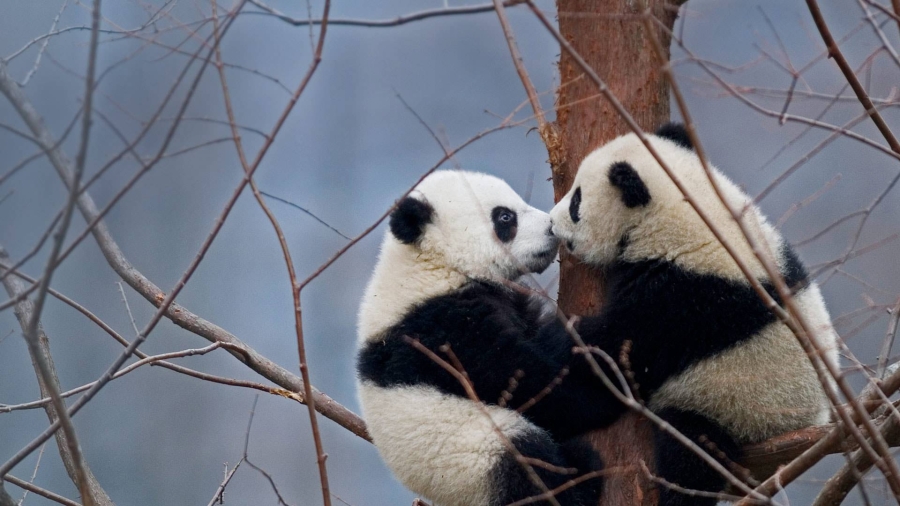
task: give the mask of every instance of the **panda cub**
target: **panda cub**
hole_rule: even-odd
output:
[[[538,331],[552,316],[538,299],[508,285],[525,273],[544,271],[557,255],[557,239],[551,234],[549,215],[526,204],[504,181],[490,175],[458,171],[440,171],[427,176],[393,211],[373,276],[368,284],[360,310],[358,370],[360,401],[372,440],[389,468],[406,487],[441,506],[504,505],[540,494],[535,475],[550,491],[602,465],[591,448],[570,438],[600,424],[596,417],[606,414],[593,408],[606,395],[600,388],[583,388],[587,381],[558,380],[573,357],[570,336]],[[594,506],[600,493],[601,479],[592,477],[554,496],[562,506]],[[414,339],[451,364],[445,343],[464,369],[483,407],[470,400],[459,380],[409,342]],[[529,467],[518,461],[509,443],[523,456],[532,459]]]
[[[729,461],[739,462],[741,444],[758,442],[778,434],[830,421],[829,402],[810,362],[792,332],[767,309],[734,261],[635,134],[621,136],[586,156],[569,191],[551,211],[552,231],[579,260],[605,271],[604,305],[599,316],[583,318],[576,328],[583,339],[617,359],[625,341],[630,341],[629,361],[640,394],[654,412],[705,449],[712,443]],[[760,213],[749,196],[714,168],[712,173],[732,209],[745,209],[743,220],[757,242],[770,250],[804,317],[813,327],[825,360],[837,365],[837,339],[817,284],[810,281],[797,255]],[[718,198],[682,125],[668,124],[648,140],[701,206],[770,294],[780,302],[763,266],[755,257],[737,223]],[[656,465],[661,477],[686,489],[721,492],[726,480],[677,441],[658,431],[655,437]],[[683,495],[670,488],[660,487],[660,505],[694,504],[713,505],[716,499]],[[611,395],[604,402],[611,415],[625,410]]]

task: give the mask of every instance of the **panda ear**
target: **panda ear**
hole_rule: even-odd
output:
[[[651,198],[649,191],[647,187],[637,172],[631,165],[626,162],[617,162],[610,167],[609,174],[609,179],[610,183],[621,191],[623,203],[629,208],[645,206],[650,202]]]
[[[689,135],[684,125],[680,123],[670,122],[660,127],[655,133],[656,136],[662,138],[670,140],[680,146],[693,151],[694,148]]]
[[[398,203],[395,210],[390,214],[389,223],[390,229],[393,235],[401,242],[405,244],[412,244],[418,241],[422,235],[427,224],[431,223],[434,212],[433,207],[427,203],[410,196],[407,196]]]

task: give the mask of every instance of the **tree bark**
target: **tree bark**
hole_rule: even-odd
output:
[[[609,88],[632,114],[642,129],[650,131],[669,120],[669,88],[640,17],[646,4],[635,0],[557,0],[560,32],[608,84]],[[585,78],[575,62],[563,50],[560,60],[560,85],[556,107],[556,125],[561,142],[562,158],[551,166],[556,202],[569,190],[581,160],[594,149],[618,136],[630,131],[606,100],[597,96],[599,92],[593,81]],[[588,438],[601,454],[608,468],[618,467],[619,471],[608,474],[602,504],[608,506],[656,505],[656,492],[640,469],[639,460],[645,461],[653,469],[652,429],[648,421],[629,413],[610,428],[592,433]],[[559,305],[567,314],[596,314],[602,303],[601,297],[602,277],[599,272],[581,264],[564,250],[561,254]],[[649,0],[653,13],[670,28],[674,25],[679,0]],[[665,47],[669,47],[669,36],[658,29],[656,35]]]

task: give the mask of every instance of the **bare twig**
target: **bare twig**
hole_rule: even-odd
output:
[[[246,177],[232,195],[212,229],[202,244],[197,254],[168,295],[163,298],[158,309],[139,336],[114,360],[112,364],[90,389],[72,405],[68,412],[70,416],[76,413],[100,391],[111,379],[113,375],[152,331],[196,270],[217,235],[246,184]],[[60,418],[0,467],[0,476],[4,475],[57,431],[62,423]],[[0,89],[14,104],[26,121],[33,115],[37,115],[32,111],[24,110],[27,103],[4,83],[3,73],[0,72]],[[78,179],[77,176],[70,184],[71,194],[77,197]],[[41,131],[42,126],[38,120],[37,127],[30,125],[34,131]],[[67,164],[59,163],[63,173],[67,173]],[[239,12],[243,5],[243,1],[235,8],[235,12]],[[99,23],[99,13],[95,7],[95,15]],[[1,66],[0,71],[4,70]]]
[[[41,448],[38,454],[33,472],[29,482],[33,484],[36,478],[44,452],[46,448],[46,442]],[[29,491],[27,489],[16,505],[21,506],[26,498]]]
[[[225,489],[237,470],[244,461],[244,457],[242,457],[229,472],[227,469],[227,462],[226,465],[226,473],[222,482],[216,490],[212,499],[208,504],[208,506],[215,506],[215,503],[224,504],[224,497]]]
[[[861,476],[875,463],[865,452],[856,451],[849,460],[840,470],[827,480],[814,501],[812,506],[837,506],[841,504],[846,496],[859,481]],[[900,420],[895,416],[891,416],[881,428],[881,435],[892,444],[897,444],[900,439]]]
[[[39,50],[32,67],[20,83],[20,86],[25,87],[33,76],[37,71],[40,65],[41,59],[51,38],[48,37],[44,39]],[[68,3],[68,0],[65,0],[54,18],[49,31],[51,32],[55,31],[60,18]]]
[[[82,506],[82,504],[76,502],[37,486],[29,482],[8,474],[3,477],[3,480],[21,488],[63,505],[70,506]],[[5,506],[4,497],[5,493],[0,485],[0,506]],[[10,506],[15,506],[15,503],[10,503]]]
[[[835,60],[863,107],[894,152],[900,154],[900,143],[895,136],[872,102],[864,88],[848,63],[838,45],[835,41],[823,16],[816,0],[805,0],[819,32],[828,50],[829,56]]]
[[[277,498],[279,504],[283,506],[291,506],[284,499],[271,475],[263,469],[250,461],[248,453],[249,449],[249,443],[252,425],[258,400],[258,395],[253,398],[254,400],[249,417],[247,429],[245,434],[244,447],[242,459],[249,466],[264,476],[270,485]]]
[[[779,468],[776,473],[757,487],[757,491],[767,496],[771,496],[778,492],[780,486],[786,486],[817,463],[825,456],[839,450],[840,445],[845,439],[845,429],[839,425],[823,435],[819,434],[815,439],[815,443],[785,465]],[[859,396],[859,400],[869,413],[882,403],[872,404],[868,402],[878,400],[881,395],[890,396],[900,388],[900,370],[892,374],[879,385],[881,392],[865,391]],[[855,412],[851,415],[855,417]]]
[[[117,379],[143,366],[173,359],[193,356],[204,355],[217,349],[222,348],[235,349],[232,346],[217,342],[201,348],[181,350],[181,351],[165,353],[146,357],[116,372],[111,379]],[[34,401],[16,405],[6,405],[0,406],[0,413],[4,412],[8,412],[45,406],[50,403],[50,398],[45,398]],[[64,398],[69,397],[81,392],[88,390],[98,382],[94,381],[59,394]]]
[[[333,26],[351,26],[377,28],[398,26],[412,22],[438,17],[492,12],[495,8],[493,4],[474,5],[425,10],[387,20],[343,19],[330,19],[327,23]],[[323,19],[293,18],[263,3],[259,0],[250,0],[250,3],[259,8],[261,12],[250,11],[245,14],[268,15],[295,26],[301,26],[322,24]],[[522,3],[524,0],[505,0],[504,6],[512,6]]]
[[[898,321],[900,321],[900,298],[895,305],[889,312],[891,316],[885,337],[883,341],[882,348],[878,358],[876,374],[878,378],[883,379],[885,374],[888,359],[895,340],[898,328]]]
[[[348,240],[352,239],[308,210],[295,203],[288,200],[260,190],[259,193],[274,200],[281,202],[299,210],[311,217],[318,222],[331,230],[343,238]]]
[[[44,332],[39,319],[36,318],[36,305],[26,298],[15,306],[15,314],[23,331],[37,376],[42,397],[47,397],[49,402],[44,404],[46,414],[51,424],[63,424],[68,428],[55,433],[58,449],[65,468],[69,476],[79,489],[84,503],[105,506],[113,504],[81,456],[71,419],[67,416],[65,403],[60,392],[60,385],[50,350],[49,340]],[[23,291],[24,285],[16,276],[4,278],[3,283],[7,293],[12,297]],[[0,262],[7,263],[9,258],[5,251],[0,247]],[[77,453],[72,451],[73,446],[78,449]]]
[[[331,497],[326,464],[327,455],[324,450],[317,418],[304,341],[300,287],[298,286],[296,273],[288,245],[280,225],[272,212],[267,206],[252,176],[261,160],[260,155],[252,166],[248,164],[237,128],[221,56],[219,40],[216,34],[215,54],[217,67],[235,147],[254,196],[271,223],[281,247],[290,280],[293,302],[296,338],[299,360],[299,367],[304,386],[304,392],[316,453],[324,506],[331,506]],[[325,0],[319,35],[312,61],[288,109],[292,107],[321,62],[330,11],[330,0]],[[218,21],[216,0],[212,0],[214,31],[218,34]],[[264,146],[259,155],[264,154],[268,145]],[[276,127],[271,137],[273,138],[278,131]]]
[[[176,364],[166,361],[150,362],[151,367],[156,365],[205,381],[244,388],[248,388],[291,399],[297,402],[303,403],[303,397],[297,392],[249,381],[223,377],[201,372]],[[126,347],[131,343],[115,331],[109,325],[87,309],[63,294],[51,288],[49,293],[85,316],[122,345]],[[233,355],[244,360],[251,354],[239,345],[232,344],[224,347],[229,350],[239,348],[239,352]],[[41,400],[17,406],[16,408],[25,409],[42,406],[49,403],[49,399],[41,399]],[[150,356],[137,349],[134,354],[143,360]],[[34,279],[15,271],[15,275],[33,283]],[[13,406],[0,405],[0,413],[12,410]],[[123,291],[123,298],[130,313]],[[64,397],[68,396],[68,392],[60,394]],[[347,429],[353,432],[352,426]],[[366,437],[364,432],[361,437]]]

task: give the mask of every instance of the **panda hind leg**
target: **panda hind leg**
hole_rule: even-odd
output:
[[[509,440],[522,456],[549,464],[549,466],[534,464],[530,467],[548,490],[554,490],[574,480],[578,482],[553,496],[561,506],[596,506],[602,490],[603,481],[600,475],[584,476],[603,469],[601,458],[589,444],[576,439],[569,440],[561,444],[556,442],[543,429],[515,436]],[[511,504],[544,493],[536,485],[523,464],[518,461],[514,455],[507,453],[494,471],[493,481],[501,486],[499,505]],[[563,474],[554,469],[547,469],[551,466],[557,468],[573,468],[578,471],[574,474]],[[550,501],[541,501],[533,504],[548,505]]]
[[[657,485],[659,492],[659,506],[715,506],[719,499],[707,493],[722,493],[727,483],[726,479],[693,451],[668,434],[656,427],[655,432],[655,451],[657,474],[666,481],[687,490],[703,492],[707,494],[684,493],[662,484]],[[656,413],[662,418],[727,468],[731,468],[731,463],[738,462],[741,455],[741,446],[715,422],[699,414],[692,412],[667,408]]]

